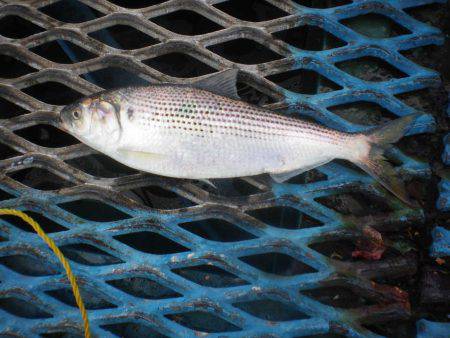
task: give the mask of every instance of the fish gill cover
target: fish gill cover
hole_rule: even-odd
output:
[[[440,143],[447,127],[444,117],[446,97],[438,72],[421,66],[444,69],[443,34],[431,25],[443,26],[447,6],[441,1],[239,1],[120,1],[0,1],[0,148],[0,207],[20,208],[36,219],[71,261],[85,300],[94,335],[130,337],[218,336],[355,337],[407,337],[443,334],[448,327],[445,323],[449,301],[446,257],[427,257],[432,238],[438,243],[444,242],[449,215],[435,210]],[[170,179],[137,172],[98,154],[55,127],[55,117],[61,106],[105,88],[157,82],[189,83],[197,77],[230,67],[239,68],[239,95],[246,101],[310,118],[341,131],[359,131],[403,115],[425,112],[408,136],[389,156],[407,183],[409,193],[424,204],[424,209],[410,210],[376,184],[371,178],[345,163],[334,162],[277,185],[265,176],[215,181],[218,190],[199,182]],[[0,222],[0,334],[4,336],[71,337],[82,335],[82,324],[67,280],[55,257],[25,223],[3,216]]]

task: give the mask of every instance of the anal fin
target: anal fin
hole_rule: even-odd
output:
[[[325,164],[331,161],[333,159],[331,158],[326,158],[313,164],[290,171],[279,173],[270,173],[271,178],[277,183],[282,183],[290,179],[291,178],[301,174],[307,171],[315,168]]]

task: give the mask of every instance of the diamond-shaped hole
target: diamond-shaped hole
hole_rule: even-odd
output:
[[[106,89],[112,89],[121,87],[134,86],[145,86],[151,83],[140,77],[134,73],[119,67],[111,67],[104,68],[81,75],[82,78],[94,84]]]
[[[22,89],[23,92],[43,102],[54,105],[65,105],[73,102],[78,99],[80,99],[83,95],[67,86],[55,81],[46,82],[30,86]]]
[[[370,13],[362,15],[344,19],[340,21],[341,23],[362,35],[372,38],[384,38],[393,37],[410,33],[410,31],[404,27],[400,25],[390,18],[380,14],[376,13]],[[370,25],[366,24],[370,22]]]
[[[110,254],[91,245],[87,244],[79,243],[81,244],[70,244],[59,247],[66,257],[78,263],[85,265],[94,266],[109,265],[123,263],[123,261]]]
[[[90,7],[79,1],[75,0],[62,0],[53,3],[49,5],[43,7],[38,10],[54,18],[63,22],[70,23],[79,23],[92,20],[100,17],[104,15],[95,9]]]
[[[113,308],[118,307],[102,297],[92,292],[85,289],[81,286],[80,291],[84,304],[87,310],[105,309],[109,308]],[[45,293],[58,300],[70,306],[74,307],[78,307],[75,300],[72,289],[70,288],[60,288],[62,289],[51,290],[45,291]]]
[[[302,94],[314,94],[333,91],[342,89],[342,87],[329,79],[314,71],[305,69],[299,69],[268,76],[267,79],[290,91]]]
[[[151,337],[154,338],[168,338],[168,336],[161,334],[153,329],[152,327],[140,323],[132,322],[126,322],[122,323],[104,325],[100,325],[100,327],[107,331],[108,331],[119,337],[124,338]],[[129,3],[129,0],[126,1]]]
[[[24,210],[24,212],[36,221],[46,233],[51,233],[63,231],[66,231],[67,229],[54,221],[37,212]],[[23,221],[20,217],[9,215],[2,215],[0,218],[6,220],[11,224],[16,227],[24,231],[33,233],[35,232],[31,226],[27,222]]]
[[[315,198],[316,201],[329,208],[334,210],[343,215],[364,216],[370,215],[376,213],[384,213],[393,212],[392,208],[380,197],[356,192],[349,192]]]
[[[293,177],[286,181],[286,183],[295,184],[305,184],[318,182],[327,180],[327,175],[316,169],[312,169]]]
[[[137,1],[121,0],[109,0],[109,2],[111,2],[119,6],[126,8],[131,8],[135,9],[140,8],[144,8],[150,6],[156,5],[167,1],[169,0],[141,0]]]
[[[19,255],[4,256],[0,258],[0,263],[12,270],[23,275],[32,276],[45,276],[54,275],[60,273],[60,269],[54,266],[47,261],[31,255]]]
[[[355,102],[347,103],[333,106],[326,108],[335,114],[348,121],[354,123],[362,125],[366,125],[370,126],[377,125],[387,122],[393,119],[397,118],[397,116],[385,108],[380,105],[376,103],[365,101],[357,101]]]
[[[52,190],[56,190],[73,186],[74,184],[47,170],[37,167],[31,167],[8,173],[7,175],[17,181],[29,187],[40,190],[48,191]]]
[[[342,287],[337,286],[333,287],[327,287],[310,290],[306,290],[301,292],[301,293],[318,301],[324,304],[337,308],[342,308],[346,309],[355,308],[366,306],[374,305],[375,303],[355,293],[348,287]]]
[[[157,233],[145,231],[141,232],[131,233],[127,234],[114,236],[115,239],[133,248],[142,252],[159,255],[177,253],[189,251],[189,249]]]
[[[252,86],[242,82],[237,82],[237,91],[239,96],[242,100],[255,105],[261,106],[273,103],[277,101],[270,96],[265,94],[254,88]],[[237,181],[240,185],[241,183],[245,184],[245,181],[239,180]]]
[[[308,50],[315,51],[326,50],[345,46],[347,43],[328,32],[317,26],[304,25],[273,33],[274,37],[302,50]]]
[[[108,222],[121,220],[130,218],[129,215],[109,205],[93,199],[81,199],[73,201],[62,203],[57,205],[65,210],[74,214],[79,217],[83,218],[87,220],[99,222]]]
[[[350,0],[292,0],[296,3],[300,5],[312,8],[330,8],[345,5],[352,3],[352,1]]]
[[[355,77],[365,81],[376,82],[388,81],[389,80],[407,77],[408,75],[398,69],[389,63],[379,58],[370,56],[366,56],[364,57],[358,58],[344,61],[336,63],[336,67],[349,74]]]
[[[0,189],[0,201],[11,199],[16,197],[12,195],[3,190]]]
[[[24,300],[14,297],[6,297],[4,298],[0,298],[0,308],[9,313],[16,316],[24,318],[33,319],[40,319],[49,318],[53,317],[53,316],[38,306],[34,304]]]
[[[439,45],[424,45],[426,46],[421,46],[401,51],[398,52],[415,63],[420,65],[420,66],[433,69],[435,67],[436,57],[442,50]]]
[[[211,51],[231,61],[244,64],[258,64],[284,58],[277,53],[257,42],[253,40],[245,38],[240,38],[233,40],[206,47]]]
[[[209,33],[223,28],[223,27],[201,15],[193,11],[187,10],[180,10],[160,16],[149,19],[159,25],[169,30],[179,34],[186,35],[197,35]]]
[[[67,162],[66,163],[91,175],[100,177],[111,178],[124,176],[138,173],[137,171],[126,166],[116,161],[105,155],[99,154],[93,154],[91,155],[84,156],[64,161]]]
[[[71,328],[65,328],[65,331],[53,331],[46,333],[40,333],[39,337],[50,338],[82,338],[84,337],[84,333],[80,330],[78,330],[74,327],[69,327]]]
[[[161,72],[170,76],[182,78],[188,78],[200,76],[212,73],[216,70],[193,57],[189,55],[177,52],[173,52],[149,59],[143,61],[143,63]]]
[[[261,0],[241,1],[243,0],[230,0],[213,5],[220,10],[236,18],[247,21],[257,22],[275,19],[289,14],[279,8],[265,1]]]
[[[175,298],[183,296],[175,291],[152,280],[146,278],[138,277],[133,277],[129,278],[111,280],[107,281],[107,283],[120,290],[133,296],[148,299],[160,299]]]
[[[64,132],[53,126],[44,124],[39,124],[28,127],[14,131],[14,133],[22,137],[35,144],[45,147],[54,148],[70,146],[79,142],[72,136]]]
[[[36,69],[21,61],[15,58],[8,55],[0,55],[0,78],[16,78],[36,71]]]
[[[172,271],[177,274],[193,282],[203,286],[209,287],[220,288],[231,287],[249,284],[248,282],[233,274],[218,267],[211,265],[200,265],[194,266],[174,269]]]
[[[310,317],[295,308],[294,304],[287,304],[277,301],[269,299],[262,299],[253,301],[241,302],[233,303],[232,305],[254,316],[262,319],[268,321],[287,321],[305,319]]]
[[[208,219],[183,223],[179,224],[179,226],[186,230],[191,232],[201,237],[212,241],[229,242],[233,242],[252,239],[257,237],[243,230],[237,226],[224,220],[210,218],[212,219]]]
[[[349,240],[345,240],[341,239],[343,240],[339,240],[320,242],[315,243],[308,245],[311,249],[323,255],[332,259],[345,261],[349,261],[353,260],[352,255],[353,249],[354,251],[355,245]]]
[[[115,25],[92,32],[87,34],[97,40],[101,42],[114,48],[128,50],[136,49],[157,44],[160,41],[135,28],[127,25]]]
[[[429,88],[417,90],[395,95],[395,97],[407,105],[416,109],[417,110],[426,112],[434,115],[439,106],[436,104],[435,100],[430,100],[430,97],[433,97],[433,91]]]
[[[214,333],[225,332],[240,331],[241,328],[227,321],[208,312],[202,311],[194,311],[190,312],[187,312],[175,314],[168,314],[164,316],[169,319],[179,324],[195,331],[202,332]]]
[[[13,157],[21,154],[8,146],[0,142],[0,160],[2,160]]]
[[[44,31],[44,29],[27,20],[15,15],[9,15],[0,19],[0,34],[6,37],[14,39],[20,39]]]
[[[54,62],[64,64],[68,64],[85,61],[93,58],[97,56],[97,55],[81,47],[76,44],[66,40],[61,39],[57,39],[37,46],[30,49],[31,51],[40,56]]]
[[[0,119],[10,118],[29,113],[29,111],[14,103],[13,103],[6,99],[0,96]]]
[[[440,21],[445,19],[441,14],[447,13],[448,9],[444,6],[448,5],[444,2],[445,3],[431,3],[419,6],[417,6],[414,4],[410,4],[411,7],[405,8],[403,9],[407,14],[411,16],[415,19],[426,23],[432,26],[441,26]]]
[[[157,186],[146,186],[130,190],[135,195],[137,200],[146,205],[155,209],[168,210],[172,210],[176,209],[189,207],[195,205],[195,203],[167,189]]]
[[[323,225],[322,222],[306,214],[305,214],[294,208],[285,206],[277,206],[273,207],[251,210],[247,211],[248,214],[260,220],[265,223],[275,227],[290,229],[298,229],[314,227]]]
[[[240,257],[239,259],[248,264],[256,268],[265,272],[280,275],[286,276],[290,276],[308,273],[317,272],[317,270],[304,263],[297,260],[292,257],[285,254],[274,252],[259,254]]]

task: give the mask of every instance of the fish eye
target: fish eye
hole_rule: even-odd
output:
[[[74,110],[72,113],[73,118],[76,120],[80,119],[81,115],[81,112],[78,110]]]

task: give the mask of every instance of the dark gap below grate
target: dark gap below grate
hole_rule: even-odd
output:
[[[38,33],[45,31],[43,28],[19,16],[13,15],[9,15],[0,19],[0,34],[6,37],[13,39],[20,39]]]
[[[76,0],[61,0],[40,8],[39,10],[47,15],[63,22],[70,23],[79,23],[95,19],[105,15],[93,8],[88,6],[81,2]]]
[[[149,19],[155,23],[175,33],[185,35],[197,35],[209,33],[223,28],[223,27],[201,15],[193,11],[187,10],[179,10],[160,16]]]
[[[340,6],[345,5],[352,3],[352,1],[350,0],[294,0],[292,1],[300,5],[313,8],[328,8]]]
[[[357,308],[366,306],[375,305],[376,303],[353,292],[349,287],[337,286],[330,287],[319,288],[311,290],[307,290],[300,292],[303,294],[314,299],[319,302],[333,307],[346,309]]]
[[[324,334],[312,335],[297,337],[293,337],[296,338],[344,338],[348,336],[332,333],[326,333]]]
[[[254,316],[262,319],[268,321],[276,321],[274,322],[297,320],[309,318],[309,317],[295,308],[294,304],[287,304],[277,301],[269,299],[264,299],[262,300],[256,300],[252,301],[242,302],[233,303],[232,305]]]
[[[80,293],[83,300],[85,306],[87,310],[105,309],[112,308],[116,308],[117,306],[109,302],[102,297],[99,296],[92,292],[86,290],[80,285]],[[62,289],[51,290],[45,291],[45,293],[67,305],[74,307],[78,307],[75,300],[72,289],[70,288],[60,288]]]
[[[35,319],[41,319],[50,318],[53,316],[41,308],[28,301],[23,300],[15,297],[4,297],[0,299],[0,308],[7,312],[11,314],[22,318]]]
[[[183,296],[177,292],[154,281],[146,278],[138,277],[129,277],[131,278],[117,279],[106,281],[108,284],[126,293],[136,297],[148,299],[159,299],[176,298]]]
[[[46,260],[30,255],[24,255],[19,254],[13,255],[0,257],[0,263],[12,270],[23,275],[30,276],[46,276],[53,275],[57,274],[61,272],[59,268],[55,266]]]
[[[257,238],[251,234],[235,225],[224,220],[218,219],[206,219],[196,221],[183,223],[179,224],[180,227],[197,235],[201,237],[212,241],[227,242],[233,242],[247,240]]]
[[[92,266],[96,266],[109,265],[123,263],[123,261],[111,255],[106,252],[88,244],[78,243],[80,244],[72,244],[61,246],[60,248],[63,253],[67,258],[76,262],[80,264]]]
[[[267,79],[286,89],[297,93],[310,95],[320,93],[333,91],[342,89],[342,87],[325,77],[315,71],[304,69],[298,69],[268,76]]]
[[[325,256],[336,260],[349,261],[354,260],[352,253],[355,247],[352,241],[344,239],[331,240],[322,242],[313,243],[309,245],[311,249]]]
[[[8,146],[0,142],[0,160],[2,160],[20,155],[21,154]]]
[[[382,323],[369,325],[361,325],[365,328],[377,335],[384,337],[418,337],[416,330],[416,326],[411,324],[411,318],[409,321],[405,318],[398,318],[394,320],[384,321]],[[433,336],[435,337],[429,336],[423,336],[429,338],[438,338],[438,336]]]
[[[411,33],[409,30],[395,22],[395,21],[388,17],[377,13],[369,13],[366,14],[340,20],[341,23],[362,35],[366,36],[370,38],[385,38],[394,37],[402,35]]]
[[[195,266],[191,266],[182,268],[173,269],[172,271],[177,274],[193,282],[206,287],[222,288],[231,287],[250,284],[248,282],[233,274],[227,271],[215,266],[211,265],[199,265]]]
[[[8,55],[0,55],[0,78],[6,78],[10,79],[19,77],[36,71],[36,69],[21,61],[15,58]]]
[[[269,273],[286,276],[290,276],[308,273],[317,272],[317,270],[304,263],[297,260],[292,257],[285,254],[274,252],[252,255],[240,257],[239,259],[248,264],[262,271]]]
[[[136,74],[123,68],[111,66],[104,68],[98,70],[86,73],[81,75],[82,78],[92,83],[105,89],[113,89],[122,87],[135,86],[146,86],[150,84],[150,82],[140,77]]]
[[[258,64],[276,60],[284,58],[277,53],[257,42],[253,40],[245,38],[236,39],[206,47],[211,51],[233,62],[244,64]]]
[[[51,125],[43,124],[39,124],[21,129],[14,131],[14,133],[33,143],[44,147],[55,148],[64,147],[79,143],[79,141],[71,135],[66,133]]]
[[[363,216],[378,214],[388,213],[393,211],[391,207],[381,197],[357,192],[346,192],[337,194],[315,198],[316,201],[325,206],[336,211],[342,215]]]
[[[432,88],[426,88],[418,90],[402,93],[394,96],[405,104],[419,111],[422,111],[430,114],[434,116],[436,115],[436,111],[440,111],[441,109],[440,103],[435,100],[430,100],[430,97],[434,97],[437,95],[433,93]]]
[[[443,23],[439,20],[445,20],[446,18],[445,14],[448,8],[446,3],[432,3],[428,4],[406,8],[404,10],[407,14],[411,16],[415,19],[436,27],[442,27]]]
[[[196,331],[202,332],[215,333],[224,332],[241,331],[241,328],[225,320],[210,313],[202,311],[194,311],[190,312],[187,312],[175,314],[168,314],[164,316],[169,319],[181,325]]]
[[[23,92],[43,102],[54,105],[66,105],[71,103],[80,98],[84,96],[83,95],[71,88],[58,82],[52,81],[41,83],[22,89]],[[56,92],[59,95],[55,95]]]
[[[142,8],[159,4],[169,1],[167,0],[136,0],[132,1],[128,0],[109,0],[109,2],[113,3],[119,6],[126,8],[134,8],[132,9]]]
[[[155,69],[160,72],[173,77],[184,78],[188,78],[200,76],[212,73],[216,71],[215,69],[209,66],[193,57],[189,55],[178,52],[173,52],[167,54],[161,55],[154,58],[143,60],[142,62],[147,65]]]
[[[41,332],[40,337],[49,338],[83,338],[85,334],[80,331],[78,331],[73,328],[68,328],[67,331],[60,331],[48,333],[42,333]]]
[[[379,125],[390,121],[399,117],[380,105],[376,103],[365,101],[357,101],[349,103],[341,104],[329,107],[327,109],[335,114],[348,121],[357,124],[370,126]]]
[[[345,46],[347,43],[328,32],[317,26],[304,25],[273,33],[272,35],[276,38],[281,40],[293,46],[303,50],[318,51],[331,49]]]
[[[7,175],[17,181],[31,188],[47,191],[60,189],[70,187],[74,185],[73,183],[64,179],[45,169],[37,167],[31,167],[8,173]]]
[[[241,100],[258,106],[262,106],[268,104],[276,102],[276,100],[270,96],[263,93],[252,87],[252,86],[242,82],[237,82],[236,86],[237,88],[237,92]],[[244,185],[246,183],[242,181]]]
[[[249,0],[245,1],[239,0],[229,0],[231,1],[226,1],[213,5],[218,9],[238,19],[247,21],[256,22],[265,21],[275,19],[289,14],[279,8],[265,1],[261,0]]]
[[[289,179],[284,183],[297,184],[306,184],[318,182],[327,180],[327,175],[323,174],[323,173],[316,169],[312,169],[302,173]],[[302,120],[308,120],[302,117],[301,117]]]
[[[41,228],[47,233],[51,233],[64,231],[69,230],[63,226],[39,213],[32,211],[25,210],[24,212],[31,217],[40,224]],[[0,219],[4,219],[14,226],[26,232],[35,233],[34,229],[26,222],[20,218],[16,216],[8,215],[0,215]]]
[[[189,249],[185,247],[180,244],[157,233],[146,231],[138,232],[121,235],[112,236],[117,240],[131,247],[136,250],[147,253],[158,255],[170,254],[184,252],[189,251]]]
[[[97,55],[83,48],[78,45],[67,40],[57,39],[37,46],[29,49],[34,53],[48,60],[58,63],[64,64],[68,64],[85,61],[93,58],[97,56]],[[72,59],[68,54],[73,54]]]
[[[18,116],[31,112],[14,103],[0,96],[0,119],[10,118]]]
[[[152,327],[140,323],[130,322],[126,322],[122,323],[104,325],[100,325],[101,328],[112,333],[117,336],[123,338],[138,338],[142,337],[161,338],[168,338],[168,336],[161,334],[153,329]]]
[[[306,214],[305,214],[294,208],[285,206],[276,206],[272,207],[250,210],[246,212],[248,214],[269,225],[280,228],[291,229],[300,229],[314,227],[323,225],[322,222]]]
[[[88,33],[89,36],[101,42],[114,48],[128,50],[136,49],[145,47],[157,44],[159,40],[133,27],[126,25],[122,25],[118,24],[113,26],[108,27],[95,31]]]
[[[101,154],[94,154],[67,160],[64,162],[91,175],[99,177],[110,178],[119,177],[138,173],[138,171],[128,167],[116,161],[105,155]]]
[[[1,189],[0,190],[0,201],[11,199],[16,197],[12,195]]]
[[[134,195],[132,198],[147,206],[151,207],[155,209],[166,210],[170,210],[189,207],[195,205],[192,201],[169,190],[158,186],[145,186],[131,190],[130,189],[130,193]]]
[[[398,69],[389,63],[379,58],[371,56],[365,56],[358,58],[352,59],[336,63],[335,66],[350,75],[365,81],[376,82],[388,81],[389,80],[407,77],[408,75]]]
[[[58,206],[67,211],[76,215],[77,216],[87,220],[99,222],[108,222],[121,220],[130,218],[129,215],[109,205],[93,199],[82,199],[58,204]]]

